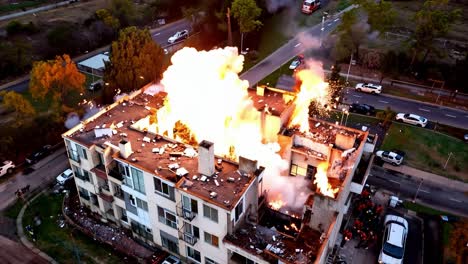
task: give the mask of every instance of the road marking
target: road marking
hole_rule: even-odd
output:
[[[353,95],[354,97],[361,98],[363,96],[357,95]]]
[[[456,116],[448,114],[445,114],[445,116],[452,117],[452,118],[456,118]]]
[[[462,203],[462,201],[452,198],[449,199],[452,201],[453,201],[457,202]]]
[[[152,36],[157,36],[161,34],[160,32],[155,34]]]
[[[336,22],[340,19],[338,18],[337,18],[333,21]]]
[[[331,23],[326,24],[329,26],[330,26],[333,24]]]
[[[425,112],[431,112],[429,109],[419,108],[418,109]]]
[[[297,47],[301,45],[301,43],[299,43],[294,46],[295,47]]]
[[[426,190],[420,189],[420,192],[429,193],[431,192]]]
[[[387,104],[390,102],[387,101],[379,100],[379,102]]]
[[[400,184],[400,182],[393,180],[389,179],[389,181],[397,184]]]

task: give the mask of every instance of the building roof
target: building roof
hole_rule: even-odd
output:
[[[89,147],[96,145],[105,148],[110,145],[117,149],[121,140],[129,141],[133,153],[125,160],[117,150],[113,155],[114,159],[131,165],[165,180],[175,183],[177,187],[192,195],[230,211],[239,200],[255,178],[262,171],[262,167],[251,175],[243,174],[238,171],[239,165],[234,162],[215,157],[221,163],[216,164],[216,172],[214,176],[202,178],[198,170],[197,147],[190,146],[159,135],[137,130],[132,125],[151,114],[152,109],[159,109],[163,104],[166,94],[161,92],[153,95],[141,93],[132,98],[124,100],[112,107],[102,110],[101,114],[88,120],[81,124],[81,128],[64,136],[82,145]],[[100,137],[96,137],[98,129]]]
[[[225,242],[240,248],[254,255],[257,255],[268,261],[269,260],[279,259],[285,263],[314,263],[316,257],[321,245],[320,240],[321,233],[314,230],[305,225],[301,229],[297,237],[293,237],[280,233],[276,229],[248,223],[245,223],[238,228],[235,233],[227,235],[224,239]]]
[[[263,96],[257,94],[255,89],[248,89],[249,96],[252,100],[256,109],[261,112],[266,110],[270,113],[275,116],[280,116],[292,103],[291,101],[287,102],[283,99],[283,93],[266,88]]]
[[[98,54],[83,61],[78,63],[78,65],[84,66],[92,69],[99,70],[103,70],[105,67],[105,60],[106,62],[110,61],[109,56],[104,54]]]

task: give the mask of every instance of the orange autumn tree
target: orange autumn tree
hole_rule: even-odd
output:
[[[85,75],[79,72],[75,64],[68,55],[64,54],[63,56],[56,56],[55,60],[42,61],[34,62],[31,72],[31,78],[29,88],[33,98],[43,100],[50,95],[53,99],[53,104],[58,107],[65,106],[66,103],[65,98],[71,91],[84,92]]]

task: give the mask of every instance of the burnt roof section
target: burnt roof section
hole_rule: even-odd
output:
[[[255,108],[261,112],[266,110],[270,113],[275,116],[280,116],[285,110],[288,107],[293,103],[291,102],[285,102],[283,98],[283,93],[272,91],[268,89],[264,89],[264,96],[257,95],[256,89],[249,89],[248,92],[249,96],[252,100]]]
[[[198,197],[208,202],[216,205],[227,210],[231,210],[237,203],[255,178],[257,176],[264,170],[261,166],[254,174],[241,173],[238,169],[239,166],[235,163],[217,158],[216,167],[216,171],[214,175],[210,177],[197,174],[190,174],[184,177],[178,183],[176,187],[185,191],[185,192]]]
[[[296,134],[310,139],[315,142],[325,144],[325,145],[334,144],[337,134],[341,134],[345,135],[354,136],[358,138],[364,135],[365,132],[355,129],[343,126],[338,125],[328,122],[321,120],[310,118],[309,121],[309,131],[305,133],[301,132],[296,128],[287,129],[284,134],[290,136]]]
[[[235,205],[253,180],[263,169],[261,168],[251,175],[238,173],[239,164],[221,159],[221,164],[215,164],[216,172],[213,177],[206,177],[202,182],[202,176],[198,172],[198,163],[197,148],[177,142],[159,135],[137,130],[131,127],[134,123],[150,114],[150,108],[158,109],[162,106],[166,94],[160,93],[153,95],[142,93],[131,99],[122,102],[89,122],[85,123],[82,128],[67,136],[78,143],[89,147],[95,145],[106,147],[104,143],[108,142],[118,149],[120,142],[125,141],[130,143],[132,151],[131,155],[126,159],[121,156],[119,150],[114,153],[113,158],[119,161],[130,164],[135,167],[176,184],[183,190],[208,202],[229,210]],[[95,127],[104,128],[111,128],[113,132],[109,135],[97,138],[94,131]],[[201,144],[211,144],[203,140]],[[214,162],[218,163],[219,159]]]
[[[242,249],[252,254],[257,255],[268,261],[272,261],[275,259],[279,259],[285,263],[314,263],[319,249],[321,245],[320,240],[321,233],[306,226],[303,227],[296,238],[285,235],[273,229],[258,225],[247,223],[245,223],[237,229],[235,233],[226,235],[223,241]]]

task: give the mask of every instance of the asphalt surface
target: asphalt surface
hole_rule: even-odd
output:
[[[422,233],[422,222],[419,218],[405,214],[400,213],[398,210],[393,210],[393,208],[387,208],[387,214],[391,214],[403,217],[408,221],[408,233],[405,246],[405,251],[403,261],[404,264],[410,264],[423,263],[423,260],[421,258],[423,238]]]
[[[373,106],[379,109],[385,109],[390,106],[395,112],[413,113],[425,117],[431,122],[435,122],[465,129],[468,129],[468,112],[451,108],[442,107],[412,100],[407,100],[390,96],[384,94],[376,95],[356,91],[352,88],[347,88],[345,92],[344,102],[349,104],[354,103],[365,103]]]
[[[159,28],[152,29],[150,32],[152,37],[154,41],[164,48],[171,45],[167,41],[169,37],[173,35],[178,31],[185,29],[189,29],[190,33],[190,22],[186,20],[180,20],[173,23],[168,24]],[[6,88],[5,90],[12,90],[18,92],[23,92],[27,91],[29,84],[29,79],[22,82],[13,85]],[[77,64],[80,60],[76,61]]]
[[[241,75],[241,79],[249,81],[250,87],[254,85],[284,64],[296,56],[307,51],[317,49],[320,47],[320,39],[326,36],[335,29],[340,22],[340,17],[330,17],[325,21],[323,33],[321,30],[321,24],[314,26],[307,30],[300,33],[259,63]]]
[[[396,193],[399,198],[403,200],[413,200],[415,197],[417,202],[421,201],[423,203],[447,210],[452,213],[456,213],[463,216],[468,217],[468,199],[466,194],[460,191],[452,189],[429,182],[414,178],[410,176],[393,171],[377,166],[373,166],[367,181],[367,184],[386,189]]]

